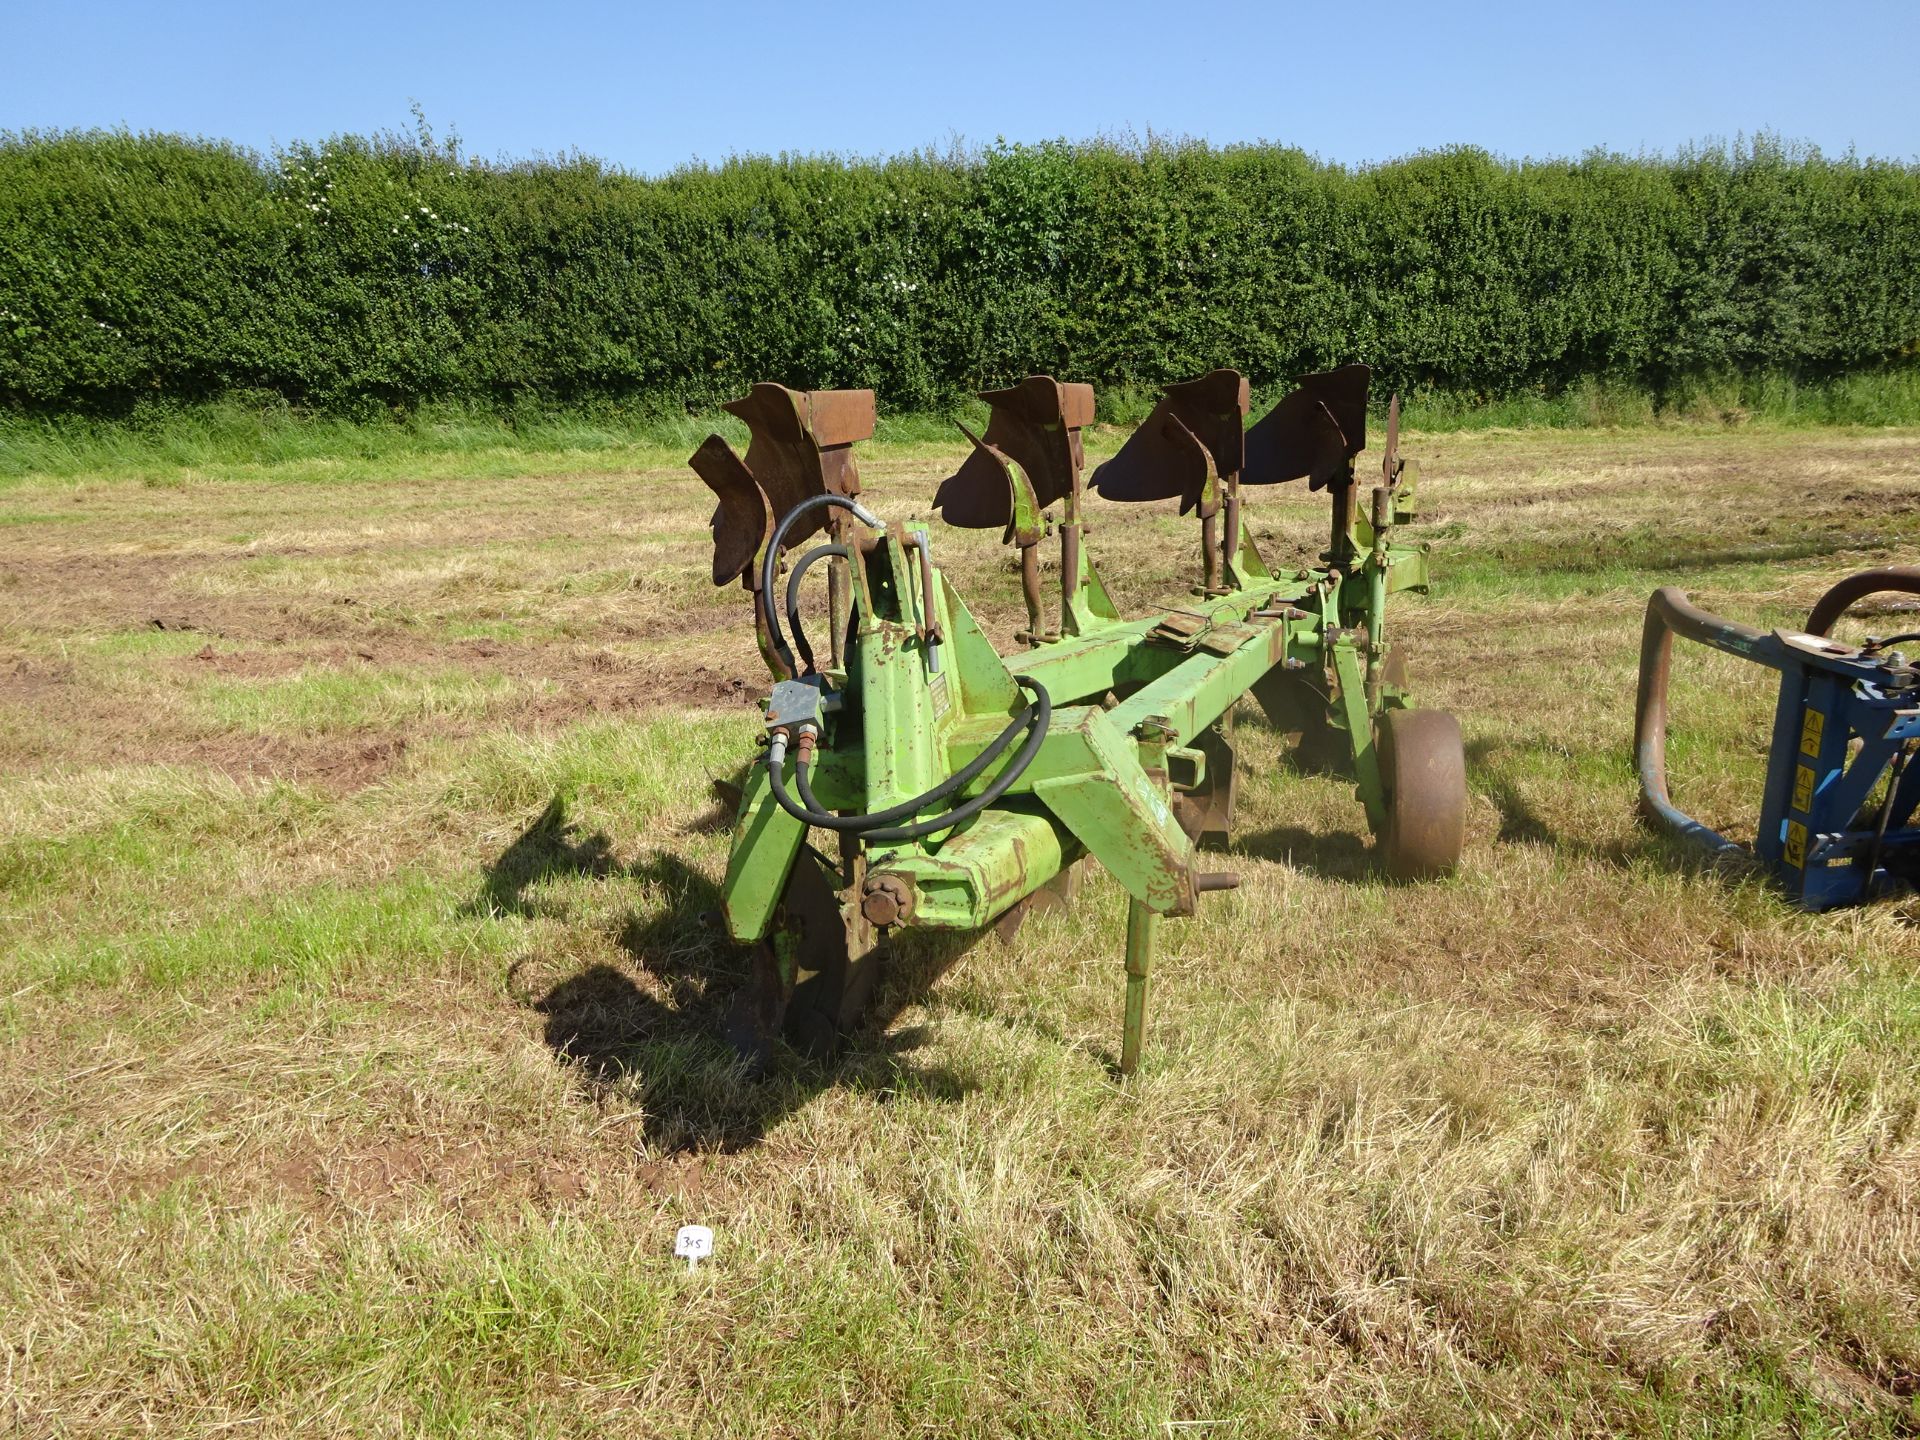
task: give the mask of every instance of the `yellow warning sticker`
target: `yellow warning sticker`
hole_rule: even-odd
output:
[[[1797,868],[1804,868],[1807,830],[1804,825],[1796,821],[1790,821],[1788,825],[1785,849],[1785,857],[1788,863]]]
[[[1801,754],[1818,757],[1824,728],[1824,715],[1817,710],[1809,708],[1805,714],[1800,745]]]
[[[1804,813],[1809,812],[1814,785],[1814,773],[1811,768],[1801,764],[1797,768],[1792,798],[1792,808]]]

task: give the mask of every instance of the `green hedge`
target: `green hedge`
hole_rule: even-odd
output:
[[[1662,160],[1614,158],[1511,164],[1462,148],[1355,171],[1272,146],[1054,144],[872,162],[752,158],[648,181],[579,157],[500,166],[463,159],[446,147],[385,137],[296,146],[268,161],[221,143],[119,133],[0,135],[0,403],[19,411],[116,410],[254,391],[338,411],[436,400],[703,405],[764,377],[804,386],[873,385],[889,407],[927,407],[1036,369],[1132,391],[1229,363],[1268,387],[1301,370],[1363,357],[1400,388],[1494,397],[1559,393],[1593,381],[1661,390],[1708,376],[1767,374],[1814,381],[1911,361],[1920,341],[1920,166],[1794,154],[1769,144]]]

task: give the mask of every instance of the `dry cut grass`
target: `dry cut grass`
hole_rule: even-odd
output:
[[[706,584],[703,492],[669,455],[409,474],[405,458],[331,481],[321,467],[26,478],[0,493],[0,1331],[0,1413],[19,1433],[732,1435],[1903,1434],[1920,1427],[1920,946],[1910,902],[1820,918],[1796,915],[1748,873],[1706,868],[1635,827],[1626,750],[1637,622],[1648,590],[1675,581],[1728,614],[1786,624],[1846,570],[1911,556],[1920,519],[1920,434],[1662,432],[1419,436],[1438,589],[1396,615],[1425,699],[1460,713],[1470,745],[1471,840],[1462,875],[1438,886],[1394,888],[1373,874],[1350,791],[1279,764],[1280,741],[1248,717],[1237,890],[1167,928],[1145,1072],[1116,1085],[1122,897],[1104,877],[1006,943],[901,948],[876,1023],[838,1064],[743,1082],[713,1034],[743,960],[702,924],[725,861],[705,787],[747,753],[760,688],[739,594]],[[1771,708],[1764,678],[1727,661],[1685,656],[1677,672],[1679,793],[1711,822],[1750,831]],[[1193,537],[1172,515],[1103,512],[1090,543],[1125,604],[1179,596]],[[1012,631],[1017,590],[992,537],[946,534],[943,554],[996,635]],[[870,457],[868,487],[890,514],[920,514],[951,449],[900,444]],[[1285,492],[1255,499],[1255,528],[1277,561],[1318,546],[1320,506]],[[690,1276],[669,1253],[681,1222],[713,1225],[717,1257]]]

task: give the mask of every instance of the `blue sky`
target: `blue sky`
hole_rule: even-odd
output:
[[[1576,155],[1597,146],[1634,153],[1763,130],[1823,148],[1908,160],[1920,158],[1920,112],[1910,78],[1920,32],[1920,0],[1791,5],[1765,0],[1476,5],[1079,4],[1058,0],[925,7],[866,3],[653,5],[481,0],[450,7],[345,0],[322,5],[0,0],[0,129],[125,126],[224,137],[259,149],[338,133],[411,128],[409,101],[418,101],[437,130],[457,129],[471,154],[517,158],[576,149],[649,174],[692,160],[785,150],[882,155],[932,145],[1154,132],[1217,142],[1279,140],[1339,162],[1365,163],[1456,142],[1512,156]]]

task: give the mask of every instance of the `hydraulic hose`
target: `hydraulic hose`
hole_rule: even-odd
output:
[[[817,668],[810,644],[805,634],[799,611],[800,585],[807,570],[820,559],[833,557],[846,558],[849,554],[848,547],[837,542],[818,546],[804,553],[791,569],[787,583],[785,601],[787,618],[793,640],[810,673],[817,673]]]
[[[825,820],[813,821],[823,828],[850,831],[863,831],[920,813],[930,805],[965,787],[989,766],[1016,737],[1035,723],[1039,701],[1024,707],[996,737],[962,768],[918,796],[879,811],[850,816],[833,815],[813,796],[809,776],[810,765],[795,763],[795,780],[802,807],[811,814],[827,816]],[[1025,681],[1042,696],[1046,693],[1036,682]],[[1046,717],[1038,717],[1038,723],[1044,730]],[[1050,698],[1047,702],[1050,716]]]
[[[786,738],[777,734],[769,746],[767,761],[771,789],[777,802],[788,813],[806,824],[832,830],[854,832],[871,843],[891,843],[919,838],[958,825],[997,801],[1031,764],[1045,739],[1051,716],[1051,698],[1042,684],[1028,676],[1015,676],[1016,680],[1035,697],[973,761],[920,795],[876,813],[842,816],[825,811],[813,800],[806,763],[796,763],[795,772],[802,799],[797,801],[787,790],[785,772]],[[981,794],[939,815],[907,825],[894,826],[887,822],[915,814],[958,790],[978,776],[1024,728],[1026,733],[1025,743]]]
[[[823,508],[835,507],[847,510],[863,523],[874,529],[882,529],[882,522],[872,512],[849,497],[830,492],[810,497],[794,507],[779,521],[763,552],[759,589],[766,599],[768,629],[773,646],[787,663],[790,671],[797,669],[793,652],[786,642],[773,601],[775,570],[784,539],[798,520]]]

